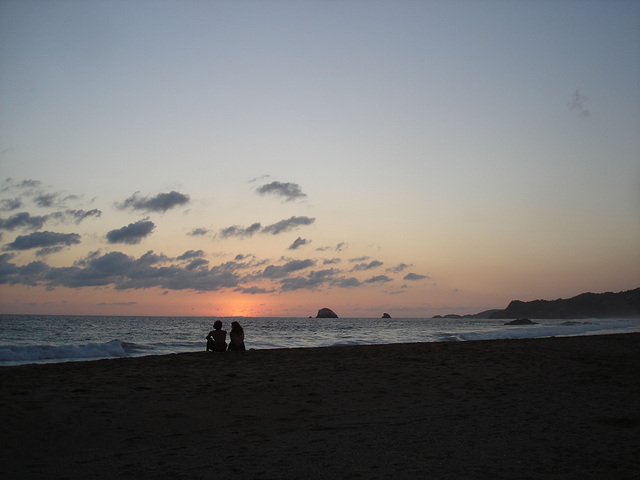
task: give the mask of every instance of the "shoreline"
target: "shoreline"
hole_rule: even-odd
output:
[[[632,330],[628,329],[623,332],[618,329],[602,330],[561,335],[559,334],[536,337],[487,338],[467,340],[466,339],[422,341],[390,343],[376,343],[350,344],[338,343],[331,345],[316,346],[266,347],[247,348],[252,351],[275,350],[303,349],[328,348],[334,348],[360,346],[391,345],[427,343],[472,342],[502,340],[540,339],[551,338],[563,338],[582,337],[612,335],[640,334],[640,328]],[[6,363],[0,362],[0,368],[30,365],[43,365],[78,362],[92,362],[96,361],[135,358],[141,358],[151,356],[158,356],[179,355],[199,353],[203,350],[193,350],[174,352],[152,353],[133,355],[110,356],[87,358],[54,358],[28,361],[28,360],[7,361]],[[91,345],[90,341],[87,345]]]
[[[10,366],[0,367],[0,410],[5,423],[0,436],[6,459],[0,467],[8,478],[233,478],[241,475],[250,478],[531,478],[633,478],[640,468],[640,413],[640,333],[545,338],[271,349],[218,353],[198,352],[98,360]]]

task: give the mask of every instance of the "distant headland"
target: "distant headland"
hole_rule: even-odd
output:
[[[471,318],[504,319],[527,317],[529,318],[546,319],[552,318],[561,319],[606,318],[616,317],[625,318],[633,318],[640,317],[640,287],[636,289],[617,293],[608,292],[604,293],[584,293],[568,299],[523,301],[517,300],[511,301],[506,309],[501,310],[497,309],[464,316],[451,314],[442,316],[438,315],[432,318]]]

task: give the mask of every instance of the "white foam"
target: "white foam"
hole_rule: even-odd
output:
[[[0,363],[7,365],[10,364],[27,363],[48,362],[117,357],[128,356],[119,340],[114,340],[106,343],[96,343],[60,345],[0,345]]]

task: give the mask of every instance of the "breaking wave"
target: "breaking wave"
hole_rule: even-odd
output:
[[[106,343],[94,343],[59,345],[0,345],[0,364],[8,365],[15,363],[37,363],[54,362],[74,360],[85,360],[103,358],[124,357],[129,355],[129,345],[123,343],[118,340],[114,340]]]

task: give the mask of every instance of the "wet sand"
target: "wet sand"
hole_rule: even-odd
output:
[[[14,479],[168,478],[325,479],[536,479],[637,478],[640,471],[640,334],[583,337],[270,350],[222,353],[201,352],[163,356],[0,368],[1,449],[0,476]]]

